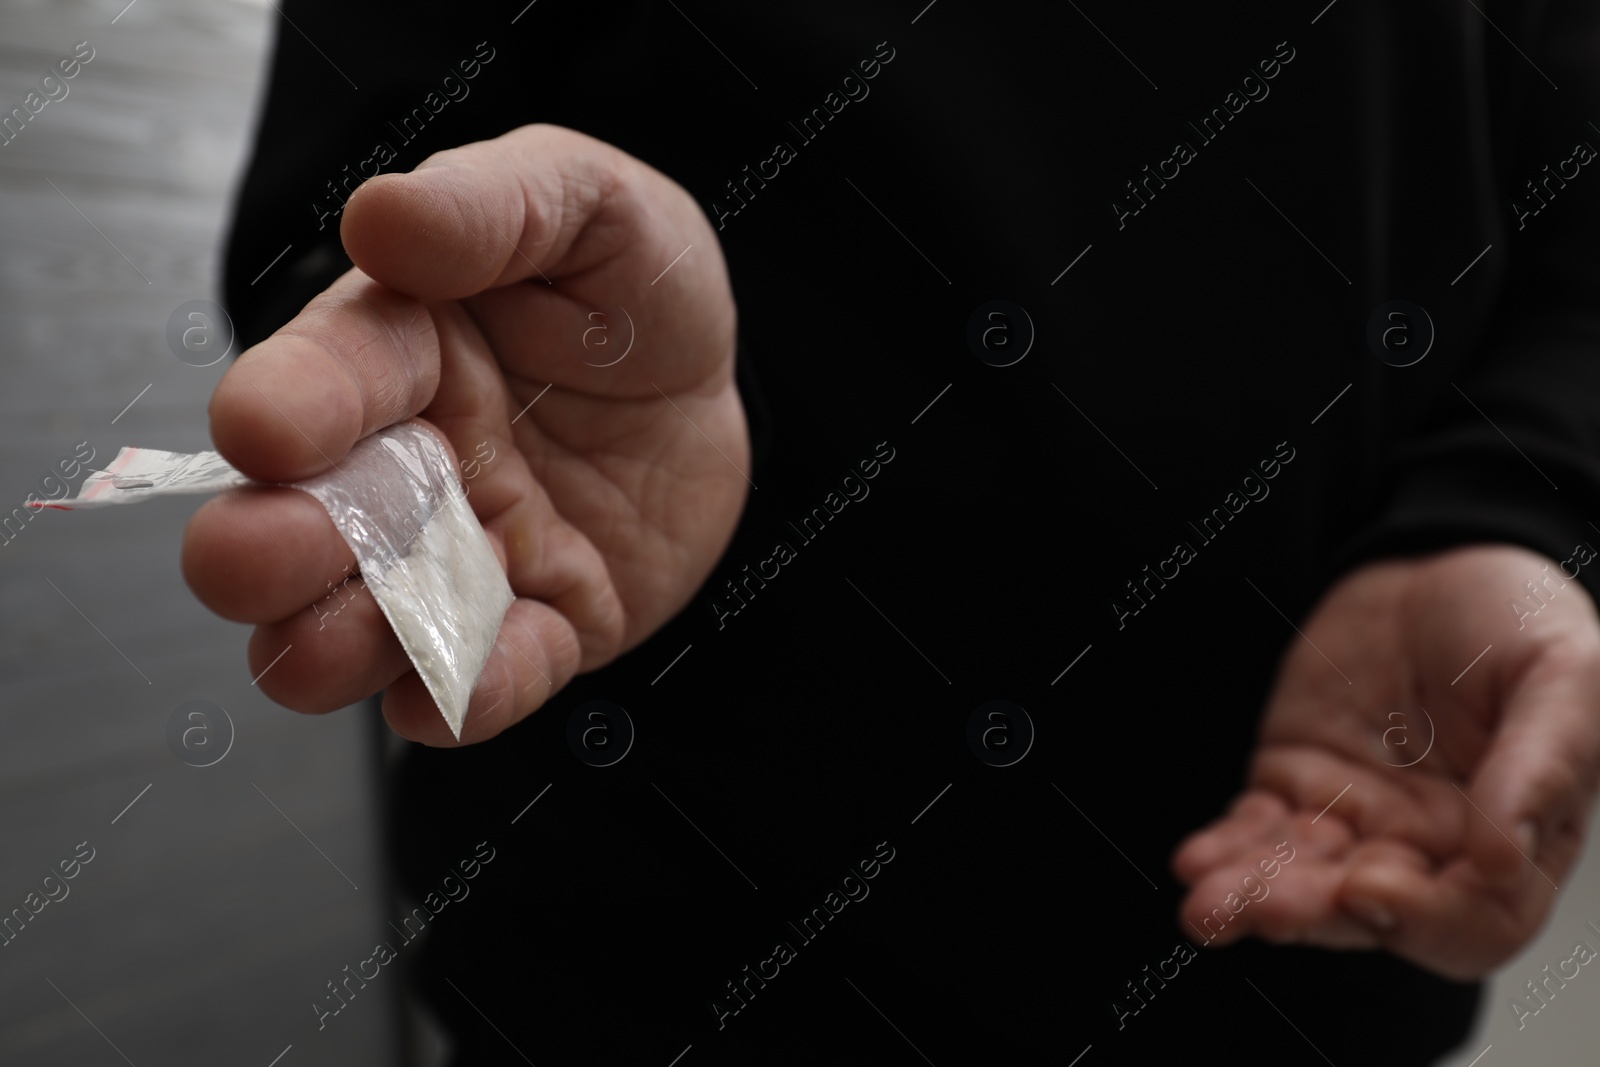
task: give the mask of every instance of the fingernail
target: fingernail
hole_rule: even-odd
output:
[[[1363,922],[1380,930],[1390,930],[1395,924],[1395,918],[1388,909],[1374,901],[1365,900],[1346,901],[1346,908]]]
[[[1537,855],[1538,833],[1536,820],[1528,819],[1520,823],[1516,829],[1515,834],[1519,846],[1530,860]]]

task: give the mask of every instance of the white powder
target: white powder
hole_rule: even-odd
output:
[[[458,741],[469,698],[493,648],[503,616],[515,598],[487,536],[468,504],[447,451],[435,434],[413,419],[384,429],[357,443],[335,469],[295,485],[319,500],[354,553],[365,581]]]
[[[501,620],[515,597],[482,527],[455,485],[446,502],[426,522],[404,556],[376,575],[363,568],[363,577],[458,741],[469,698],[494,646]]]
[[[515,597],[484,530],[469,506],[446,449],[432,432],[413,419],[381,430],[358,442],[334,469],[293,485],[321,502],[356,558],[364,579],[458,741],[469,698],[494,646],[501,620]],[[187,454],[124,447],[107,470],[96,470],[73,499],[51,506],[70,510],[131,502],[163,494],[208,492],[252,482],[214,452]]]

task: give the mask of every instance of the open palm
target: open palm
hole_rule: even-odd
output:
[[[469,706],[461,742],[484,740],[529,714],[576,673],[598,667],[641,641],[684,606],[726,548],[748,489],[748,436],[733,373],[735,311],[718,243],[701,210],[681,188],[634,158],[583,135],[552,126],[528,126],[496,139],[437,154],[410,174],[381,176],[365,183],[347,204],[340,234],[355,267],[270,338],[244,353],[219,383],[210,406],[213,439],[224,457],[254,479],[294,482],[331,468],[360,438],[414,416],[436,428],[462,462],[469,498],[517,594]],[[275,701],[300,711],[328,712],[386,689],[384,717],[403,736],[430,744],[456,743],[375,602],[354,581],[340,585],[337,617],[329,618],[329,597],[355,560],[319,504],[296,489],[252,487],[216,497],[197,512],[186,533],[183,568],[198,597],[219,615],[256,625],[249,652],[252,674],[272,665],[259,684]]]
[[[1538,931],[1579,855],[1600,776],[1600,629],[1593,602],[1576,580],[1563,582],[1553,561],[1519,547],[1481,546],[1365,566],[1334,586],[1291,642],[1272,693],[1245,791],[1229,813],[1186,841],[1174,857],[1174,871],[1191,887],[1180,917],[1203,938],[1218,946],[1250,933],[1271,941],[1339,948],[1384,948],[1449,978],[1478,978],[1516,953]],[[1287,864],[1260,867],[1283,841],[1294,851]],[[1525,582],[1546,580],[1537,614]],[[1521,614],[1507,606],[1515,598],[1528,606]]]

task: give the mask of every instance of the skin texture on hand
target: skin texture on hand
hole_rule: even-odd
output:
[[[517,594],[467,710],[462,744],[488,739],[532,712],[577,673],[597,668],[644,640],[686,604],[727,546],[746,497],[750,442],[734,377],[735,309],[718,242],[698,204],[671,180],[613,147],[560,127],[537,125],[432,156],[409,175],[380,175],[364,183],[346,204],[340,235],[355,266],[269,339],[243,353],[218,384],[210,405],[212,438],[223,457],[254,479],[290,483],[327,470],[374,431],[415,415],[433,428],[472,472],[467,496]],[[403,737],[435,746],[456,743],[375,602],[358,580],[344,585],[337,617],[316,609],[355,560],[320,504],[296,489],[254,486],[218,496],[200,508],[185,531],[184,577],[201,601],[224,618],[255,624],[248,664],[270,699],[300,712],[329,712],[385,690],[384,718]]]
[[[1246,788],[1229,812],[1184,842],[1173,858],[1173,871],[1189,888],[1179,919],[1216,947],[1249,935],[1276,942],[1349,949],[1385,949],[1443,976],[1461,980],[1481,977],[1517,953],[1543,926],[1561,885],[1577,864],[1600,777],[1600,626],[1592,599],[1576,580],[1563,580],[1554,561],[1519,547],[1473,546],[1418,559],[1378,562],[1351,573],[1328,592],[1287,648],[1263,721]],[[1285,840],[1295,851],[1260,898],[1240,906],[1242,881]]]

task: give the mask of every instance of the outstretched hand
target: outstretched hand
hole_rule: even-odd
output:
[[[1563,580],[1554,561],[1521,548],[1481,546],[1363,567],[1336,584],[1291,641],[1270,699],[1246,788],[1228,814],[1188,839],[1174,856],[1174,871],[1190,887],[1180,918],[1213,946],[1251,934],[1273,942],[1353,949],[1383,948],[1439,974],[1461,980],[1481,977],[1519,951],[1540,929],[1579,856],[1600,777],[1600,625],[1592,599],[1576,580]],[[1273,867],[1270,883],[1259,866],[1285,841],[1294,859]]]
[[[221,455],[247,475],[268,482],[296,482],[331,468],[359,439],[414,415],[434,428],[469,468],[468,502],[486,531],[516,595],[467,710],[461,743],[486,740],[532,712],[578,672],[597,668],[643,640],[688,602],[730,540],[746,494],[749,442],[734,376],[735,310],[717,239],[695,201],[671,180],[615,148],[569,130],[539,124],[431,157],[410,174],[375,176],[348,201],[340,233],[354,267],[274,335],[242,354],[218,384],[210,405],[212,437]],[[249,646],[250,671],[276,702],[305,713],[335,710],[386,689],[384,718],[403,737],[437,746],[457,743],[373,599],[352,581],[335,618],[320,604],[356,561],[320,505],[299,490],[255,486],[218,496],[197,511],[186,532],[183,573],[200,600],[223,617],[257,625]]]

